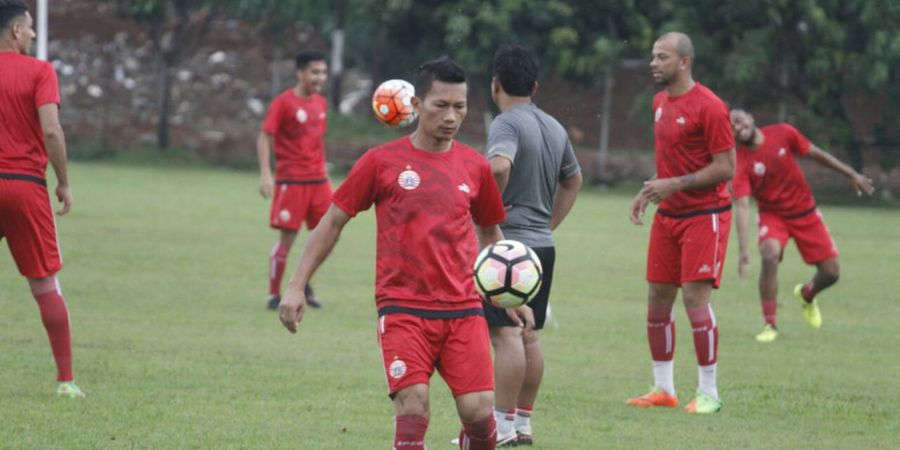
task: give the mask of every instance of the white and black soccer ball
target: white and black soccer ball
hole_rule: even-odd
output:
[[[476,259],[474,267],[474,277],[476,286],[481,293],[494,305],[501,308],[515,308],[528,302],[540,289],[542,278],[542,269],[540,261],[535,252],[523,243],[513,240],[501,240],[483,249]]]

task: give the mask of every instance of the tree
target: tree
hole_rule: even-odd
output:
[[[171,77],[173,68],[177,66],[183,55],[193,51],[206,34],[210,23],[216,15],[221,3],[211,0],[119,0],[119,11],[143,26],[153,46],[156,56],[158,110],[157,137],[157,147],[164,151],[169,145],[169,115],[171,96]]]

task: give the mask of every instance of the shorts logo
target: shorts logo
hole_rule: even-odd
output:
[[[764,164],[760,162],[755,162],[753,168],[754,173],[759,176],[761,176],[765,174],[766,170],[766,168]]]
[[[698,271],[698,273],[710,273],[711,271],[711,269],[709,265],[707,264],[703,264]]]
[[[761,226],[759,230],[759,236],[762,236],[760,237],[767,235],[769,230],[767,226]]]
[[[399,359],[395,359],[391,364],[389,368],[389,374],[393,379],[398,379],[404,376],[406,372],[407,368],[405,362]]]
[[[662,114],[662,110],[661,106],[657,108],[655,112],[655,116],[654,121],[657,122],[660,120]]]
[[[680,116],[676,119],[676,123],[680,125],[685,125],[686,121],[686,119],[682,116]]]
[[[458,189],[463,192],[467,194],[471,193],[470,192],[470,189],[468,185],[465,183],[458,185]]]
[[[308,119],[308,114],[304,109],[300,108],[301,109],[298,109],[296,113],[296,117],[297,121],[301,123],[305,123]]]
[[[412,170],[411,170],[410,166],[407,166],[405,171],[401,172],[398,178],[398,183],[403,189],[408,190],[412,190],[418,187],[421,181],[419,174]]]
[[[290,212],[286,209],[282,209],[279,213],[278,217],[280,221],[285,222],[286,222],[290,220],[291,216]]]
[[[779,157],[783,157],[786,153],[786,149],[782,147],[782,148],[779,149],[778,154]]]

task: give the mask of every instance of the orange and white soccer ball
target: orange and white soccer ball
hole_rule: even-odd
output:
[[[406,81],[401,79],[393,79],[384,82],[378,86],[373,95],[372,102],[373,109],[376,117],[380,122],[388,126],[395,127],[402,127],[410,124],[416,120],[416,114],[412,105],[411,100],[415,93],[413,85]]]
[[[474,270],[475,284],[479,291],[494,305],[501,308],[514,308],[526,303],[533,298],[540,288],[542,280],[542,267],[539,259],[534,251],[523,243],[513,240],[501,240],[483,249],[476,259]]]

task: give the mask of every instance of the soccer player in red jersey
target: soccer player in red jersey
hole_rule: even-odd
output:
[[[69,313],[55,274],[63,267],[57,239],[55,221],[51,207],[45,176],[48,159],[57,177],[56,196],[63,206],[57,213],[64,216],[70,209],[74,200],[68,182],[65,138],[58,116],[60,98],[56,73],[49,63],[27,56],[35,35],[32,18],[23,2],[18,0],[0,0],[0,234],[5,239],[20,273],[27,278],[32,293],[38,305],[43,323],[49,338],[57,369],[57,395],[68,397],[85,397],[73,380]]]
[[[654,80],[665,87],[653,99],[655,149],[657,177],[647,182],[631,204],[630,220],[641,226],[643,212],[650,201],[658,204],[651,231],[648,251],[647,276],[649,286],[647,326],[655,383],[651,393],[627,401],[630,405],[648,407],[657,406],[674,407],[678,404],[673,381],[673,361],[675,337],[673,307],[679,288],[691,323],[699,373],[699,384],[696,397],[685,409],[692,413],[713,413],[721,408],[716,382],[718,329],[710,301],[712,290],[719,287],[731,219],[731,203],[726,184],[733,177],[735,162],[734,141],[726,105],[710,90],[692,79],[694,49],[689,37],[681,33],[667,33],[657,39],[653,47],[650,67]]]
[[[871,195],[874,190],[872,180],[856,171],[810,142],[804,135],[789,124],[776,124],[757,129],[753,116],[744,110],[735,109],[730,112],[735,139],[740,145],[737,152],[737,169],[732,183],[740,253],[738,271],[741,277],[745,276],[750,259],[747,247],[749,214],[749,195],[756,199],[758,207],[758,246],[762,263],[759,281],[760,298],[765,324],[762,332],[755,337],[759,342],[771,342],[778,338],[776,322],[777,296],[777,271],[787,240],[793,238],[805,262],[816,266],[817,270],[810,281],[795,286],[794,294],[802,306],[805,320],[812,327],[819,328],[823,322],[816,300],[817,294],[835,283],[839,275],[838,251],[818,209],[810,188],[796,160],[797,156],[808,157],[820,164],[847,177],[858,195]]]
[[[289,252],[303,223],[311,230],[316,226],[330,204],[331,188],[325,165],[324,138],[327,128],[327,101],[319,94],[327,79],[327,65],[324,53],[312,51],[301,51],[295,58],[298,82],[294,87],[281,93],[270,106],[257,141],[257,153],[260,170],[260,193],[265,198],[273,197],[270,215],[270,227],[280,230],[279,237],[270,253],[269,266],[269,297],[267,303],[269,309],[277,309],[280,300],[281,282]],[[317,308],[322,305],[312,292],[311,287],[307,286],[307,303]],[[270,153],[274,147],[276,169],[274,180],[270,163]]]
[[[446,56],[424,63],[418,70],[412,103],[419,116],[416,130],[410,135],[368,150],[355,164],[342,185],[334,193],[331,207],[308,239],[296,271],[287,288],[279,308],[281,322],[294,334],[305,310],[304,286],[332,249],[346,223],[358,213],[374,205],[377,223],[377,242],[375,298],[379,316],[377,331],[389,393],[395,408],[394,450],[424,449],[429,416],[429,380],[436,368],[452,391],[463,427],[460,436],[460,449],[493,449],[496,445],[496,425],[493,413],[493,374],[488,329],[483,314],[481,299],[474,286],[472,265],[479,247],[503,238],[499,226],[506,218],[501,197],[487,160],[475,150],[453,140],[467,113],[467,84],[464,70]],[[533,327],[533,315],[527,305],[516,309],[521,325]]]

